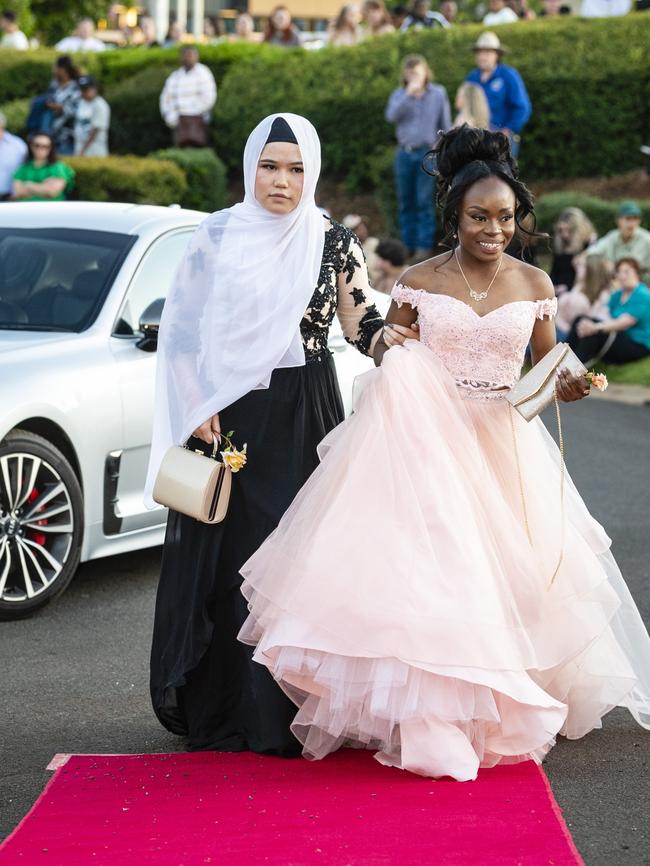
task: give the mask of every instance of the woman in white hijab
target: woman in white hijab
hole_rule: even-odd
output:
[[[156,413],[148,486],[149,492],[165,449],[188,439],[210,450],[214,434],[234,430],[235,443],[248,446],[248,464],[234,479],[226,521],[212,527],[172,511],[169,517],[156,607],[151,663],[151,693],[155,713],[168,730],[186,736],[190,749],[246,750],[287,755],[300,753],[300,746],[288,729],[296,710],[264,667],[252,661],[252,651],[235,638],[247,615],[239,569],[272,531],[318,462],[316,446],[344,417],[333,361],[327,347],[328,331],[336,312],[347,340],[365,354],[372,355],[377,344],[393,345],[414,334],[405,327],[386,332],[377,309],[366,301],[368,277],[361,247],[352,232],[322,215],[313,199],[320,169],[320,144],[314,127],[303,117],[284,113],[265,118],[250,135],[244,153],[245,201],[208,217],[197,229],[177,274],[162,319],[159,338]]]

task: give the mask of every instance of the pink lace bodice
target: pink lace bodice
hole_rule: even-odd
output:
[[[505,304],[480,317],[468,304],[448,295],[426,292],[397,283],[390,294],[400,307],[405,302],[417,309],[421,341],[434,352],[464,391],[483,394],[511,388],[519,378],[527,346],[530,340],[536,318],[555,317],[557,310],[556,298],[533,301],[516,301]]]

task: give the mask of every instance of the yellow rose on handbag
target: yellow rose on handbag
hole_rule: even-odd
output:
[[[153,499],[160,504],[208,524],[220,523],[226,517],[232,484],[232,473],[240,471],[247,461],[246,444],[240,452],[231,441],[233,430],[224,439],[228,447],[221,452],[221,460],[217,459],[219,440],[215,436],[212,454],[207,457],[203,451],[195,451],[183,446],[172,446],[165,454],[154,485]]]

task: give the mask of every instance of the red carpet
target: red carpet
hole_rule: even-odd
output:
[[[581,863],[541,769],[531,762],[482,771],[476,783],[436,782],[378,765],[367,752],[346,750],[317,763],[240,754],[205,753],[132,756],[72,756],[56,773],[29,814],[0,849],[1,866],[44,864],[51,866],[257,866],[456,866],[561,866]]]

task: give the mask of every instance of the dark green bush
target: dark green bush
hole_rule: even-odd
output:
[[[170,145],[173,136],[162,120],[159,110],[159,97],[167,77],[179,64],[179,53],[177,48],[165,49],[148,49],[141,48],[112,52],[105,52],[100,56],[103,67],[102,82],[107,83],[105,95],[112,107],[113,116],[111,146],[114,151],[120,153],[135,153],[143,155]],[[222,94],[221,84],[228,70],[234,63],[253,56],[264,57],[283,56],[283,49],[244,43],[226,43],[215,46],[201,46],[200,51],[201,61],[211,68],[217,82],[219,100]],[[221,137],[218,128],[214,134],[215,143],[221,152]]]
[[[394,140],[393,128],[382,119],[389,92],[398,85],[400,60],[409,52],[423,53],[431,63],[439,81],[446,86],[451,98],[473,64],[471,47],[483,27],[470,25],[442,30],[389,35],[352,48],[327,48],[317,52],[293,51],[267,46],[233,43],[200,47],[201,60],[214,72],[220,92],[215,111],[214,139],[219,152],[231,167],[239,168],[244,142],[255,123],[272,110],[289,110],[304,114],[317,125],[323,145],[324,168],[333,178],[345,180],[352,191],[377,185],[376,167]],[[650,138],[648,103],[650,92],[650,11],[615,19],[587,20],[576,19],[541,20],[499,28],[499,34],[510,50],[505,60],[521,70],[533,101],[534,114],[524,133],[521,162],[524,177],[535,179],[617,174],[640,164],[639,146]],[[178,50],[135,48],[78,57],[81,66],[101,78],[113,110],[111,145],[113,152],[145,154],[169,145],[172,137],[158,114],[158,98],[166,77],[178,64]],[[0,52],[0,104],[36,95],[47,87],[54,51],[16,52]]]
[[[645,101],[650,88],[650,13],[638,13],[619,19],[538,21],[498,29],[509,50],[506,60],[523,73],[535,111],[523,135],[522,174],[530,178],[586,176],[617,173],[639,164],[639,146],[650,133]],[[252,57],[235,64],[226,75],[215,111],[219,151],[232,167],[238,167],[247,133],[267,113],[281,109],[304,114],[315,123],[321,136],[325,171],[347,180],[352,190],[371,186],[373,159],[393,141],[393,130],[382,118],[389,92],[398,85],[400,60],[408,53],[423,53],[430,62],[439,81],[447,87],[451,99],[473,64],[471,47],[482,29],[479,25],[382,37],[353,48],[328,48],[315,52]]]
[[[224,164],[211,149],[169,148],[149,154],[150,158],[166,160],[173,162],[181,168],[186,176],[187,190],[180,203],[187,208],[210,212],[220,209],[227,206],[226,168]]]
[[[2,105],[2,111],[6,117],[7,125],[7,129],[11,132],[18,135],[25,135],[30,102],[30,99],[19,99]]]
[[[111,107],[111,129],[110,133],[111,151],[117,153],[132,153],[143,155],[170,145],[172,138],[172,134],[163,121],[159,109],[159,96],[167,76],[172,69],[154,65],[148,66],[121,82],[106,88],[105,96]]]
[[[142,155],[171,144],[171,134],[160,117],[158,105],[159,96],[166,78],[179,64],[179,48],[132,48],[85,55],[75,55],[75,61],[84,72],[96,75],[112,108],[111,149],[119,153],[136,153]],[[45,91],[51,79],[51,67],[58,53],[50,48],[32,52],[0,51],[0,106],[4,108],[19,99],[31,98]],[[229,68],[240,60],[256,56],[283,55],[283,49],[246,43],[225,43],[220,45],[200,47],[200,60],[211,68],[219,88]]]
[[[81,200],[125,202],[167,205],[181,202],[187,191],[187,183],[183,171],[171,161],[166,161],[128,156],[118,157],[74,157],[64,159],[75,169],[76,175],[74,198]]]
[[[104,85],[111,85],[123,81],[145,68],[151,66],[161,66],[171,70],[179,66],[179,48],[147,48],[141,47],[104,52],[100,56],[100,75]],[[277,53],[283,49],[275,49],[268,46],[248,43],[224,43],[217,45],[199,46],[200,61],[211,69],[219,86],[229,68],[235,63],[242,59],[261,54]]]
[[[22,98],[33,98],[46,90],[52,78],[52,66],[59,53],[52,49],[42,49],[31,51],[18,51],[3,49],[0,53],[0,105]],[[99,53],[75,55],[75,61],[81,70],[89,74],[99,75]]]
[[[51,68],[57,53],[49,50],[21,51],[3,49],[0,53],[0,105],[21,98],[32,97],[44,91],[47,87],[51,79]]]
[[[615,228],[616,212],[621,202],[607,201],[581,193],[567,192],[558,192],[541,196],[536,203],[535,209],[539,228],[551,234],[555,223],[561,212],[569,206],[581,208],[592,222],[600,236]],[[638,201],[643,211],[643,220],[645,225],[650,224],[650,201]]]

